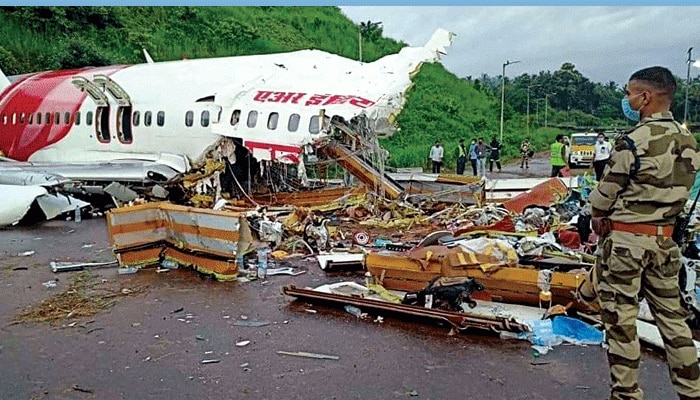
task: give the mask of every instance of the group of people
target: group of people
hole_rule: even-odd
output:
[[[477,139],[472,139],[468,150],[465,144],[464,139],[460,139],[456,152],[456,173],[459,175],[464,175],[468,159],[472,169],[473,176],[484,176],[486,167],[487,158],[489,162],[489,171],[493,173],[493,166],[496,165],[498,172],[501,172],[500,151],[503,147],[501,143],[494,137],[491,142],[487,145],[481,136]],[[442,166],[444,155],[444,149],[441,145],[440,141],[436,140],[434,146],[431,148],[429,157],[432,163],[432,173],[439,174]]]

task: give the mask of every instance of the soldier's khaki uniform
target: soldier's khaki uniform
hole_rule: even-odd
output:
[[[618,139],[602,180],[590,196],[592,208],[611,213],[609,217],[613,222],[613,229],[609,235],[599,239],[599,256],[591,276],[595,293],[582,289],[584,299],[591,300],[597,295],[605,328],[612,383],[612,399],[643,399],[643,393],[638,384],[638,372],[640,361],[640,347],[636,329],[636,321],[639,307],[638,294],[642,294],[647,300],[664,342],[672,382],[681,399],[700,399],[700,371],[690,329],[685,322],[688,313],[681,304],[678,277],[680,266],[680,250],[670,237],[676,217],[683,209],[694,181],[695,172],[700,166],[700,159],[695,138],[675,120],[670,112],[652,114],[643,120],[625,137]]]

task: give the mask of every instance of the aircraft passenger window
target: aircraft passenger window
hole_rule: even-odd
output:
[[[152,115],[151,111],[148,111],[144,113],[144,126],[151,126],[152,119]]]
[[[255,127],[257,122],[258,112],[256,111],[250,111],[248,115],[247,121],[247,125],[249,128],[253,128]]]
[[[192,127],[193,125],[194,114],[193,111],[187,111],[185,117],[185,125],[188,127]]]
[[[42,122],[42,113],[37,113],[36,119],[36,123],[39,124],[43,123]]]
[[[159,111],[157,114],[157,125],[162,127],[163,125],[164,127],[165,119],[164,111]]]
[[[204,110],[201,114],[201,126],[203,127],[207,127],[209,124],[209,118],[210,114],[208,110]]]
[[[92,111],[88,111],[86,115],[86,124],[88,125],[92,125],[93,119],[93,113]]]
[[[20,124],[24,124],[25,122],[25,113],[21,113],[20,116],[19,120]]]
[[[7,116],[3,114],[2,119],[4,125],[8,124],[7,123]]]
[[[271,113],[268,118],[267,127],[267,128],[271,130],[275,130],[277,126],[279,117],[279,114],[275,112]]]
[[[233,111],[230,122],[231,124],[231,126],[236,126],[239,122],[240,118],[241,110],[238,109]]]
[[[291,132],[296,132],[298,128],[300,120],[300,115],[295,113],[290,115],[288,123],[288,131]]]
[[[33,113],[29,113],[31,114],[28,114],[28,124],[33,124],[33,118],[34,114]]]
[[[65,112],[64,115],[64,123],[66,124],[70,124],[70,114],[69,112]]]
[[[80,111],[77,111],[75,114],[75,123],[76,125],[80,125],[81,117]]]
[[[59,112],[55,112],[54,117],[54,122],[57,126],[60,122],[60,114]]]
[[[317,116],[312,116],[310,120],[309,128],[309,132],[313,134],[317,134],[320,130],[319,121],[319,117]]]
[[[133,114],[133,117],[132,122],[134,126],[139,126],[140,122],[140,113],[139,111],[135,111]]]
[[[47,112],[45,114],[45,124],[50,124],[51,122],[51,113]]]
[[[16,125],[17,117],[16,113],[15,113],[12,114],[11,122],[14,126],[15,123]]]

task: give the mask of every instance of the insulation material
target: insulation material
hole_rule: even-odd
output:
[[[201,273],[212,275],[220,280],[230,280],[236,278],[238,270],[235,260],[239,240],[248,242],[250,233],[243,213],[200,209],[159,202],[111,210],[107,215],[107,224],[111,243],[121,266],[146,266],[158,263],[164,259],[176,260],[180,265],[189,266]]]

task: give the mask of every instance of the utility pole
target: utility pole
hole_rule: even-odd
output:
[[[550,93],[545,95],[545,127],[549,126],[548,125],[547,113],[548,109],[548,97],[556,94],[556,92],[554,93]]]
[[[506,66],[512,64],[521,62],[519,61],[507,61],[501,65],[503,66],[502,73],[502,89],[501,104],[500,127],[500,142],[503,143],[504,120],[504,113],[505,91],[505,72]]]
[[[360,25],[358,33],[359,35],[359,62],[362,62],[362,25]]]
[[[530,101],[530,88],[541,86],[538,84],[536,85],[528,85],[527,90],[527,138],[529,138],[530,134],[530,128],[529,130],[530,122],[530,118],[529,120],[530,112],[530,107],[529,109]]]
[[[684,117],[683,122],[684,126],[688,127],[688,101],[690,82],[690,69],[691,63],[695,60],[692,60],[692,53],[693,47],[688,48],[687,70],[687,74],[686,87],[685,98]]]

